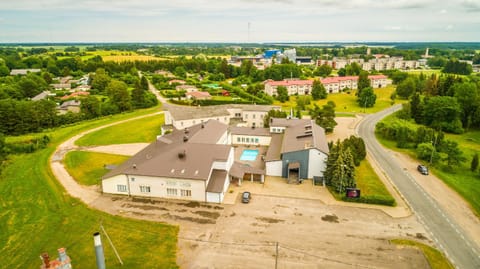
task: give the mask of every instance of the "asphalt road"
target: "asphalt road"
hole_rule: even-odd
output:
[[[377,122],[386,116],[400,109],[401,105],[397,105],[375,114],[369,115],[361,122],[357,128],[357,133],[364,139],[369,153],[376,161],[404,197],[419,219],[430,233],[437,246],[444,251],[447,256],[457,268],[468,269],[476,269],[480,268],[480,248],[475,244],[455,221],[443,210],[441,206],[420,187],[409,173],[403,168],[402,164],[395,161],[376,139],[374,133],[374,129]]]

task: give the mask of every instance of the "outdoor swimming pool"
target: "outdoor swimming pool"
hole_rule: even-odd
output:
[[[255,161],[256,158],[259,152],[259,150],[253,150],[247,149],[243,151],[241,157],[240,155],[240,160],[243,161]]]

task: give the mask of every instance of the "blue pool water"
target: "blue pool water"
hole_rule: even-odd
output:
[[[258,150],[253,150],[247,149],[243,151],[241,157],[240,155],[240,160],[243,161],[254,161],[256,158],[259,152]]]

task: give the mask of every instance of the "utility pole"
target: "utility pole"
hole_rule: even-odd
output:
[[[276,247],[275,262],[275,269],[277,269],[278,263],[278,256],[279,244],[280,243],[276,242]]]
[[[437,136],[434,130],[434,140],[432,141],[433,145],[433,147],[431,153],[429,164],[430,167],[432,165],[433,157],[435,150],[435,148],[437,143],[437,139],[438,135]]]

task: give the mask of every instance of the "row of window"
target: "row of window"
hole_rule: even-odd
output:
[[[191,190],[180,189],[180,196],[185,197],[192,197]],[[167,188],[167,195],[172,196],[178,196],[178,189],[171,188]]]
[[[259,142],[259,138],[249,137],[237,137],[237,143],[241,143],[239,142],[246,143],[254,143],[258,144]]]
[[[141,194],[142,193],[150,193],[151,191],[151,186],[141,185],[139,186]],[[180,189],[180,196],[185,197],[191,197],[192,195],[191,190]],[[167,188],[167,195],[172,196],[178,196],[178,189],[172,188]],[[127,192],[127,185],[118,184],[117,187],[117,191],[120,192]]]
[[[256,118],[256,114],[252,114],[252,119],[255,119]],[[248,119],[248,115],[250,114],[245,114],[244,113],[245,119]],[[260,118],[263,119],[264,117],[264,115],[262,114],[260,114]]]
[[[192,124],[195,125],[197,123],[196,120],[192,120]],[[180,123],[181,126],[184,126],[184,122],[182,120]],[[224,117],[224,122],[227,122],[227,117]],[[203,123],[204,121],[205,120],[200,120],[199,124],[200,123]],[[216,118],[217,121],[220,121],[220,118]]]

